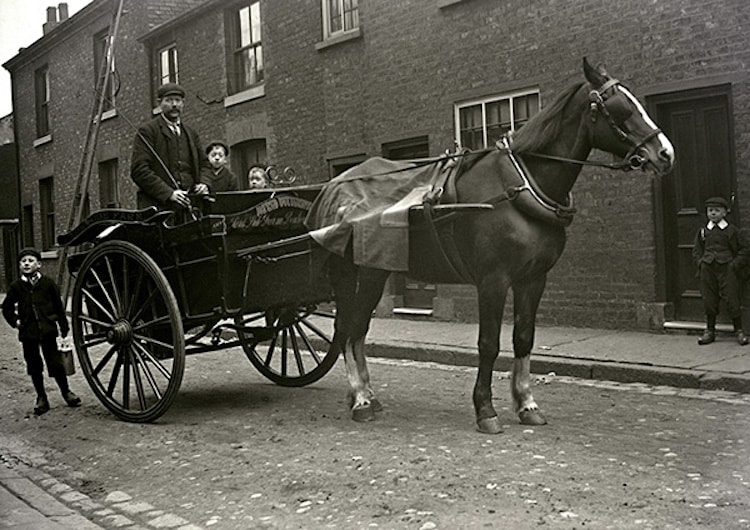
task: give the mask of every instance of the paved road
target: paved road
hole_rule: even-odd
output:
[[[61,502],[105,528],[243,529],[248,528],[471,528],[502,525],[509,528],[537,528],[542,525],[560,528],[749,528],[750,461],[746,437],[750,429],[750,397],[730,392],[616,383],[555,376],[538,377],[535,395],[551,421],[548,427],[530,429],[517,424],[509,408],[507,380],[501,372],[495,384],[497,407],[507,426],[503,434],[493,437],[475,433],[470,399],[473,369],[389,360],[375,361],[372,366],[375,387],[386,408],[375,423],[355,424],[348,417],[345,401],[345,377],[340,365],[322,381],[308,388],[292,389],[271,385],[255,373],[239,351],[228,351],[189,359],[183,389],[169,412],[155,425],[132,425],[115,420],[93,397],[78,374],[72,380],[85,402],[81,409],[69,409],[54,395],[51,412],[39,419],[29,415],[33,401],[22,371],[5,357],[0,366],[0,392],[8,403],[0,417],[0,449],[13,471],[43,472],[35,482]]]

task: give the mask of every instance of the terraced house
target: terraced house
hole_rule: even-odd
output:
[[[233,172],[243,176],[255,164],[294,168],[299,183],[324,181],[373,155],[402,159],[436,156],[457,145],[474,149],[490,146],[505,132],[519,128],[567,85],[582,80],[582,57],[604,65],[636,94],[677,148],[675,172],[657,180],[642,173],[585,168],[573,192],[577,211],[563,257],[551,274],[539,314],[541,323],[624,328],[658,328],[678,322],[702,322],[702,311],[690,253],[693,235],[703,220],[703,199],[713,195],[733,196],[732,222],[750,224],[750,45],[750,4],[744,0],[629,0],[621,3],[592,0],[180,0],[124,0],[120,27],[112,33],[117,0],[96,0],[74,16],[60,20],[64,4],[52,9],[49,32],[3,65],[12,74],[23,243],[44,247],[45,266],[56,267],[56,235],[66,228],[95,100],[95,84],[106,61],[107,40],[114,38],[113,82],[105,88],[110,100],[101,120],[88,202],[90,211],[103,207],[135,208],[135,188],[128,175],[134,125],[154,115],[156,88],[165,81],[178,81],[188,92],[184,117],[206,139],[220,138],[230,144]],[[398,274],[391,279],[379,312],[428,318],[475,320],[475,290],[468,286],[420,284]]]

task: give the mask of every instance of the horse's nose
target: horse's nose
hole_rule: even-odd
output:
[[[667,162],[671,165],[674,163],[675,157],[674,147],[666,136],[663,133],[659,135],[661,142],[662,148],[659,150],[658,155],[660,159]]]

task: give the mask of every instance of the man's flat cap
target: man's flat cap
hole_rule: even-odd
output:
[[[168,96],[173,95],[177,95],[184,98],[186,93],[183,88],[179,85],[175,83],[167,83],[159,87],[157,94],[158,100]]]

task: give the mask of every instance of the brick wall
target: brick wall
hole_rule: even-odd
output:
[[[603,64],[645,101],[645,95],[684,88],[698,81],[722,83],[731,75],[739,218],[750,219],[750,88],[748,84],[750,5],[744,0],[631,0],[627,2],[602,2],[598,0],[554,0],[549,2],[465,0],[440,8],[436,0],[360,1],[361,38],[321,47],[321,0],[275,0],[262,2],[264,56],[266,71],[265,96],[226,108],[226,49],[223,10],[236,4],[229,2],[204,2],[206,8],[139,42],[174,2],[150,0],[146,3],[128,0],[117,47],[117,65],[122,85],[118,100],[119,117],[103,122],[96,159],[118,158],[124,206],[134,206],[135,189],[128,176],[133,131],[123,118],[137,124],[149,118],[154,105],[146,47],[175,41],[179,51],[180,81],[188,91],[184,120],[198,130],[205,141],[218,137],[232,144],[261,136],[267,140],[270,162],[293,166],[304,183],[327,179],[329,159],[357,155],[380,155],[382,144],[427,135],[433,156],[454,145],[453,107],[459,101],[538,86],[544,105],[566,86],[582,79],[582,56]],[[637,327],[639,306],[659,302],[656,285],[655,182],[642,174],[586,169],[573,190],[579,213],[569,230],[566,252],[551,273],[539,315],[541,323]],[[38,177],[56,175],[59,232],[65,222],[91,104],[92,35],[109,23],[110,13],[103,10],[100,16],[91,15],[87,27],[44,55],[56,69],[51,79],[53,143],[34,149],[33,90],[17,90],[17,122],[20,132],[24,203],[38,203]],[[440,295],[452,299],[454,319],[476,319],[473,289],[443,286]],[[15,85],[33,87],[33,71],[39,61],[32,60],[16,73]],[[98,206],[98,189],[92,186],[92,209]]]

